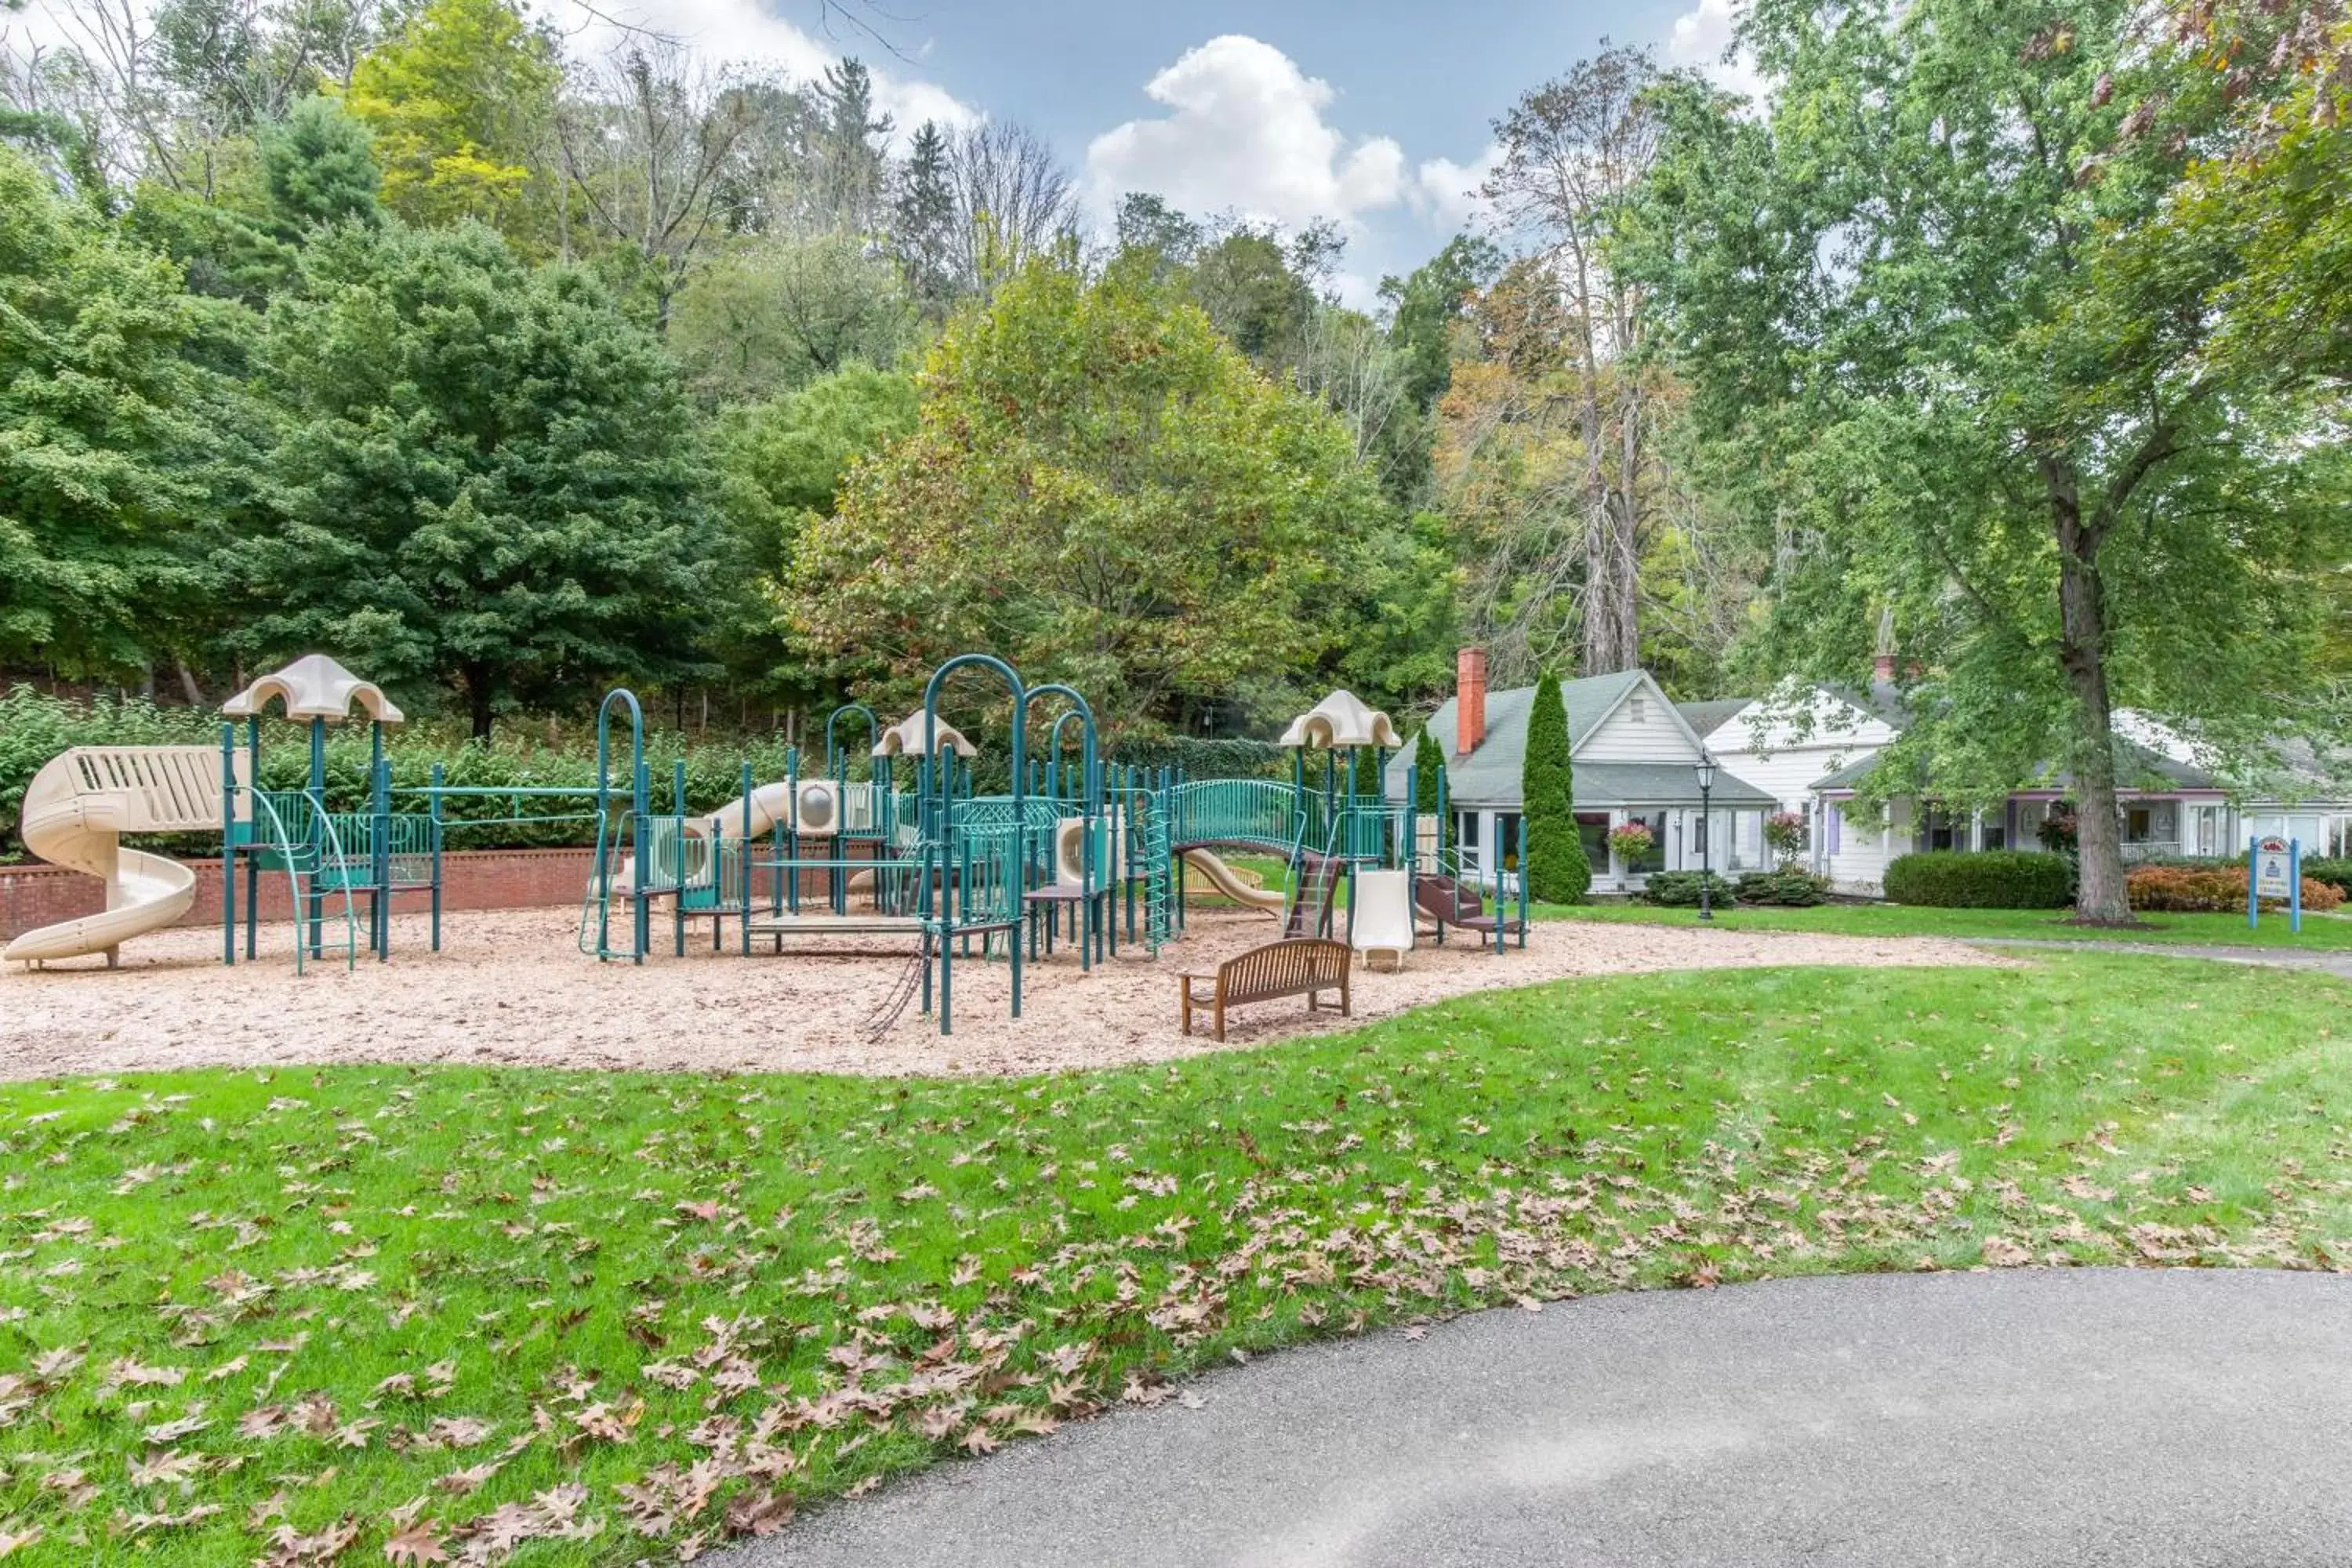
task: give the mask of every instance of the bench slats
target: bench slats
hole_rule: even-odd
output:
[[[1192,1033],[1192,1014],[1196,1005],[1212,1008],[1215,1039],[1225,1038],[1224,1012],[1230,1006],[1304,994],[1312,1012],[1319,1006],[1320,993],[1332,990],[1339,992],[1342,1016],[1351,1016],[1349,976],[1352,955],[1346,943],[1323,938],[1290,938],[1252,949],[1221,963],[1213,976],[1190,973],[1180,976],[1183,1033]],[[1196,982],[1213,982],[1205,995],[1196,989]]]

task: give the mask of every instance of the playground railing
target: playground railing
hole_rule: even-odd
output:
[[[1278,853],[1292,851],[1300,840],[1302,794],[1295,785],[1272,780],[1201,780],[1175,784],[1167,792],[1171,817],[1170,825],[1171,842],[1181,844],[1213,842],[1255,844]]]

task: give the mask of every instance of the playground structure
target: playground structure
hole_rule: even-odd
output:
[[[654,810],[643,711],[634,693],[616,688],[599,705],[593,782],[562,785],[460,785],[436,763],[424,785],[394,788],[383,733],[404,717],[378,689],[319,654],[257,681],[224,706],[219,747],[77,748],[45,766],[27,796],[24,836],[38,855],[107,879],[108,910],[20,936],[5,956],[36,961],[118,951],[121,942],[179,921],[194,903],[194,878],[185,866],[118,844],[123,832],[219,833],[223,848],[223,962],[254,958],[261,878],[285,876],[296,914],[296,958],[391,956],[394,899],[414,892],[430,907],[429,944],[441,948],[444,858],[450,830],[507,824],[593,823],[594,845],[577,930],[580,951],[603,962],[646,963],[662,923],[678,957],[702,925],[719,952],[900,959],[903,966],[866,1022],[877,1037],[916,1003],[951,1033],[956,963],[976,960],[1009,965],[1011,1016],[1021,1016],[1023,967],[1071,945],[1084,972],[1133,943],[1155,954],[1183,933],[1190,877],[1233,902],[1278,919],[1282,938],[1343,940],[1363,960],[1402,963],[1417,938],[1415,915],[1473,931],[1497,949],[1526,939],[1526,904],[1490,914],[1444,845],[1443,775],[1435,815],[1417,811],[1417,776],[1400,801],[1366,787],[1401,739],[1387,716],[1339,691],[1290,725],[1291,779],[1204,778],[1105,762],[1090,707],[1067,685],[1028,686],[1003,659],[971,653],[947,660],[929,679],[921,708],[887,728],[869,707],[851,702],[826,719],[821,756],[788,749],[784,778],[761,781],[745,763],[735,799],[693,811],[681,760],[664,811]],[[945,682],[967,669],[1001,680],[1008,701],[1006,791],[978,793],[971,739],[940,717]],[[363,713],[372,724],[362,810],[329,809],[327,730]],[[299,790],[260,789],[264,710],[273,700],[309,732],[309,775]],[[1234,855],[1279,861],[1281,882],[1263,887],[1230,863]],[[450,817],[451,805],[502,799],[510,816]]]

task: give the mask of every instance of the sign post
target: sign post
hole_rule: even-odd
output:
[[[2273,835],[2251,837],[2249,854],[2249,928],[2258,928],[2260,903],[2265,898],[2282,900],[2287,903],[2291,931],[2300,932],[2300,842]]]

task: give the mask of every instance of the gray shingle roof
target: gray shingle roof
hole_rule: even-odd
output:
[[[1687,724],[1703,740],[1751,704],[1752,699],[1738,698],[1680,703],[1675,705]]]
[[[1636,805],[1697,806],[1702,803],[1695,768],[1678,763],[1582,763],[1572,765],[1573,803],[1580,810]],[[1713,806],[1777,808],[1778,801],[1772,795],[1738,779],[1718,766],[1707,798]]]
[[[1456,703],[1450,698],[1433,715],[1426,725],[1446,752],[1449,797],[1471,805],[1515,807],[1520,799],[1528,719],[1536,688],[1531,686],[1489,692],[1485,742],[1468,757],[1453,754]],[[1575,802],[1580,808],[1601,809],[1614,805],[1699,804],[1695,771],[1684,763],[1575,763],[1572,771]],[[1562,682],[1561,690],[1573,752],[1631,690],[1645,682],[1641,671],[1626,671]],[[1717,770],[1712,799],[1722,805],[1771,805],[1772,797]],[[1409,743],[1389,763],[1386,784],[1391,795],[1402,795],[1415,747]]]

